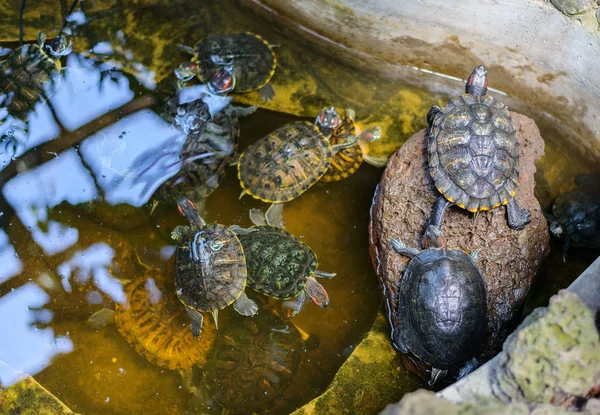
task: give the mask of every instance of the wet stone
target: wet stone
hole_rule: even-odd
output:
[[[519,205],[531,211],[531,223],[521,231],[508,228],[505,207],[480,212],[476,221],[472,213],[455,206],[448,208],[442,229],[448,248],[471,252],[481,247],[478,264],[486,285],[488,308],[488,324],[483,352],[480,361],[488,360],[499,350],[508,333],[510,322],[523,302],[544,259],[549,254],[549,235],[547,225],[539,204],[534,195],[534,184],[535,163],[543,154],[544,142],[534,121],[519,114],[511,113],[519,143],[520,158],[519,162],[520,182],[516,196]],[[385,306],[393,325],[398,326],[397,317],[394,312],[398,303],[398,285],[409,259],[396,253],[389,244],[390,237],[400,237],[407,246],[420,247],[423,227],[439,194],[434,186],[427,167],[426,130],[421,130],[410,138],[391,158],[375,194],[371,211],[370,236],[370,252],[378,278]],[[405,363],[422,376],[427,377],[425,367],[405,359]]]
[[[57,398],[30,376],[26,376],[25,378],[7,388],[0,387],[0,414],[37,415],[61,415],[72,414],[74,413]]]
[[[585,13],[594,7],[595,0],[551,0],[551,3],[558,9],[562,12],[568,15],[573,15]]]

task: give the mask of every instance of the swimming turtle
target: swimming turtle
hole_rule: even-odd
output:
[[[341,123],[341,118],[332,106],[321,111],[317,117],[314,124],[306,121],[294,122],[287,124],[264,137],[248,147],[241,155],[238,164],[238,178],[243,189],[242,196],[246,193],[257,199],[273,204],[267,212],[267,222],[272,225],[282,227],[281,204],[299,196],[318,181],[327,171],[331,163],[332,156],[341,150],[352,146],[356,143],[357,137],[351,134],[344,142],[332,146],[329,140],[333,132]]]
[[[29,126],[29,115],[35,108],[36,104],[46,102],[56,88],[56,80],[55,75],[61,72],[61,63],[59,58],[71,52],[72,48],[71,36],[62,32],[52,41],[46,44],[47,36],[44,32],[39,32],[36,44],[23,45],[9,54],[0,64],[0,109],[6,111],[0,111],[0,125],[5,123],[8,116],[22,122],[23,126],[14,125],[0,137],[0,143],[3,143],[5,148],[12,144],[14,152],[20,143],[14,135],[14,130],[18,128],[24,136],[28,136]]]
[[[377,167],[384,167],[388,159],[380,159],[367,155],[367,144],[378,140],[381,136],[381,130],[378,126],[369,128],[357,134],[357,127],[355,123],[355,112],[352,108],[347,108],[341,124],[335,131],[330,140],[333,145],[345,142],[351,134],[358,136],[357,142],[354,146],[343,149],[333,156],[331,160],[331,165],[321,179],[322,181],[327,182],[339,181],[348,177],[355,173],[361,165],[364,160]]]
[[[410,353],[432,367],[430,385],[447,375],[447,371],[454,371],[464,366],[463,374],[476,366],[474,355],[478,353],[483,343],[487,322],[486,291],[483,278],[476,264],[478,250],[470,255],[458,249],[448,249],[438,227],[430,225],[425,232],[425,250],[421,251],[406,247],[399,238],[391,239],[391,246],[398,253],[411,258],[403,273],[398,292],[397,327],[393,327],[392,336],[395,346],[403,353]]]
[[[514,197],[519,183],[519,148],[514,126],[508,108],[502,103],[487,94],[487,70],[481,64],[470,75],[466,84],[466,93],[449,101],[442,108],[433,106],[426,117],[430,126],[428,144],[428,161],[430,172],[436,187],[442,195],[438,199],[434,207],[429,223],[441,227],[445,210],[452,203],[471,212],[483,211],[506,205],[509,228],[522,230],[529,222],[530,212],[526,209],[519,207]]]
[[[311,248],[290,233],[281,228],[268,225],[260,211],[252,209],[251,218],[255,226],[245,229],[234,225],[230,228],[237,234],[244,249],[248,271],[248,286],[256,291],[281,300],[296,298],[293,314],[299,313],[307,297],[318,306],[324,308],[328,307],[330,302],[328,295],[323,286],[317,281],[315,277],[330,279],[337,274],[317,270],[318,263],[316,255]]]
[[[600,180],[600,174],[593,173],[575,177],[577,187],[568,191],[557,198],[553,204],[552,215],[546,215],[551,233],[559,238],[564,239],[563,248],[563,261],[566,261],[567,252],[571,245],[580,246],[595,249],[600,249],[600,188],[598,184]]]
[[[238,323],[228,325],[219,335],[207,358],[207,364],[203,367],[204,381],[209,392],[220,405],[236,413],[250,413],[261,412],[268,408],[273,408],[291,383],[299,364],[304,339],[300,331],[291,323],[285,321],[271,311],[264,311],[252,319],[244,319]]]
[[[191,385],[192,375],[192,367],[196,364],[204,364],[207,360],[207,355],[216,337],[216,327],[210,323],[205,326],[200,340],[195,339],[190,331],[188,318],[184,307],[177,298],[173,284],[165,282],[164,274],[152,269],[125,284],[126,303],[117,305],[115,311],[105,309],[101,310],[90,317],[89,322],[93,327],[99,327],[114,321],[119,332],[138,353],[149,361],[162,368],[179,371],[188,390],[195,391]]]
[[[191,226],[179,226],[174,229],[171,236],[177,243],[175,258],[175,282],[177,296],[184,305],[191,321],[191,333],[198,339],[202,331],[203,317],[201,312],[211,312],[218,327],[218,311],[231,304],[238,313],[250,317],[257,313],[258,308],[255,302],[248,298],[244,291],[247,280],[247,271],[243,248],[235,233],[222,224],[207,224],[198,213],[194,204],[188,198],[180,197],[178,201],[178,209],[190,222]]]
[[[235,34],[219,34],[206,37],[198,42],[194,48],[180,45],[183,50],[193,55],[192,62],[197,65],[196,69],[198,77],[209,89],[212,93],[220,95],[231,92],[242,93],[256,90],[260,90],[260,98],[264,101],[269,101],[274,98],[275,92],[273,86],[269,83],[276,69],[277,59],[274,51],[271,45],[259,35],[252,33],[239,33]]]

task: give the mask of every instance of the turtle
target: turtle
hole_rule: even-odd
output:
[[[369,128],[357,134],[357,127],[355,123],[355,111],[350,108],[346,108],[344,117],[341,124],[334,132],[330,140],[333,145],[341,143],[347,140],[350,135],[357,135],[358,137],[357,142],[354,146],[341,150],[331,158],[331,165],[321,179],[323,182],[330,182],[342,180],[354,174],[362,164],[363,160],[377,167],[384,167],[388,159],[380,159],[367,155],[367,144],[378,140],[381,136],[381,129],[377,126]]]
[[[227,94],[231,92],[242,93],[259,90],[261,101],[271,101],[275,95],[274,87],[269,82],[274,74],[277,63],[277,58],[272,46],[264,39],[255,33],[245,32],[247,33],[219,34],[208,36],[199,41],[194,48],[180,45],[181,49],[193,55],[192,63],[197,65],[195,69],[198,77],[208,88],[213,93],[219,95]]]
[[[0,137],[0,141],[6,149],[12,144],[14,153],[21,142],[14,136],[16,128],[27,138],[29,131],[29,117],[36,105],[46,102],[56,88],[56,75],[61,73],[61,66],[60,58],[71,52],[72,48],[72,41],[69,35],[61,32],[53,41],[46,43],[47,37],[46,33],[39,32],[36,43],[21,46],[9,54],[0,64],[0,109],[5,110],[0,113],[0,125],[4,124],[9,116],[21,122],[22,126],[14,125]]]
[[[288,123],[252,144],[243,151],[238,161],[238,177],[243,190],[240,198],[246,193],[257,199],[272,204],[267,213],[267,222],[271,225],[283,227],[283,221],[281,215],[282,204],[299,196],[318,181],[329,169],[332,157],[341,150],[353,146],[358,138],[351,134],[345,141],[332,146],[329,140],[334,131],[342,122],[334,107],[322,109],[316,118],[314,124],[307,121],[300,121]]]
[[[248,286],[258,292],[280,300],[296,299],[293,309],[293,316],[300,312],[307,297],[321,308],[328,308],[330,301],[327,292],[321,284],[317,281],[316,277],[328,279],[335,277],[336,273],[329,273],[317,270],[318,263],[316,255],[311,248],[296,237],[282,228],[273,226],[267,224],[264,215],[258,210],[252,209],[250,217],[255,226],[245,229],[235,225],[230,228],[237,234],[245,253],[248,272]]]
[[[566,262],[567,253],[571,245],[587,247],[593,249],[600,249],[600,190],[598,184],[600,180],[600,173],[591,173],[593,174],[578,175],[575,179],[577,187],[568,191],[557,198],[554,202],[551,215],[546,215],[551,233],[555,236],[564,240],[562,251],[563,257],[563,262]]]
[[[245,290],[247,279],[246,263],[242,246],[235,233],[223,225],[215,223],[208,225],[198,213],[192,201],[184,197],[179,197],[177,202],[180,213],[190,221],[191,226],[179,226],[174,229],[171,235],[177,242],[175,257],[175,276],[176,294],[185,307],[191,322],[191,333],[198,339],[202,331],[203,319],[202,312],[211,312],[218,329],[218,311],[231,304],[238,313],[247,316],[254,316],[258,310],[257,304],[246,296]]]
[[[530,212],[518,205],[514,197],[519,183],[519,146],[510,112],[504,104],[487,94],[487,69],[481,64],[473,70],[466,83],[466,93],[447,102],[443,107],[433,106],[427,115],[427,121],[430,126],[428,136],[428,164],[430,173],[436,187],[441,194],[434,207],[429,224],[441,227],[445,210],[450,205],[455,204],[471,212],[483,211],[506,205],[508,225],[512,229],[521,230],[529,223]]]
[[[261,412],[268,408],[273,408],[289,386],[299,366],[301,354],[306,336],[294,325],[284,320],[272,311],[264,311],[252,319],[244,319],[238,323],[228,325],[218,337],[208,355],[206,364],[203,368],[204,383],[208,391],[220,405],[236,413],[252,413]]]
[[[88,319],[89,324],[96,328],[115,322],[120,335],[143,357],[162,368],[179,371],[189,392],[196,391],[192,384],[192,369],[194,365],[206,363],[208,352],[216,337],[216,327],[210,323],[205,326],[200,340],[195,339],[190,331],[185,307],[179,302],[173,286],[165,281],[164,274],[153,270],[149,270],[125,284],[126,303],[116,305],[115,310],[102,309]]]
[[[470,254],[457,249],[448,249],[440,229],[433,225],[429,225],[425,233],[423,251],[405,246],[399,238],[391,239],[391,246],[398,253],[412,259],[404,270],[399,285],[397,307],[394,311],[398,325],[391,330],[395,347],[405,354],[411,354],[432,367],[429,384],[433,385],[450,371],[455,371],[462,367],[461,376],[477,366],[475,355],[479,352],[483,344],[487,323],[486,287],[477,265],[479,249]]]

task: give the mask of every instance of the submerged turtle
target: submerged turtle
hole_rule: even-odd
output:
[[[179,46],[184,50],[193,55],[192,63],[197,64],[196,70],[199,78],[209,89],[212,93],[220,95],[231,92],[242,93],[256,90],[260,90],[260,96],[263,101],[270,101],[276,95],[273,86],[269,83],[275,71],[277,62],[275,53],[267,41],[258,35],[251,33],[240,33],[238,34],[219,34],[206,37],[196,44],[195,48]]]
[[[550,223],[549,227],[552,234],[564,240],[563,249],[563,261],[566,261],[567,252],[571,245],[596,249],[600,249],[600,188],[598,184],[600,180],[600,174],[594,174],[580,175],[575,178],[577,188],[568,191],[556,199],[553,205],[552,215],[546,215]]]
[[[191,226],[179,226],[172,232],[172,236],[177,242],[175,258],[175,282],[177,295],[185,307],[191,322],[191,333],[198,339],[202,331],[203,317],[201,312],[211,312],[218,327],[218,311],[231,304],[238,313],[247,316],[256,315],[258,308],[256,303],[248,298],[244,291],[247,280],[247,271],[243,248],[235,233],[223,225],[217,224],[206,224],[197,211],[193,203],[188,199],[182,197],[178,199],[178,209],[190,222]]]
[[[477,266],[477,251],[469,255],[460,250],[446,248],[444,239],[438,227],[430,225],[425,232],[425,243],[426,249],[420,252],[414,248],[407,248],[399,238],[391,239],[391,246],[398,253],[412,258],[404,270],[398,293],[397,327],[393,327],[392,337],[396,347],[403,353],[410,353],[432,367],[430,385],[445,376],[448,371],[455,371],[463,366],[462,375],[476,367],[474,355],[478,353],[483,343],[487,322],[486,292],[482,276]]]
[[[267,311],[261,313],[252,319],[245,319],[237,324],[231,324],[221,332],[208,356],[208,361],[203,370],[205,384],[211,394],[220,405],[234,412],[248,413],[261,412],[276,405],[277,401],[289,386],[298,368],[303,344],[303,337],[297,328],[292,324],[283,320],[273,312]]]
[[[331,165],[321,179],[323,182],[330,182],[342,180],[354,174],[361,165],[364,159],[368,163],[377,167],[384,167],[388,159],[380,159],[368,155],[366,145],[377,140],[381,137],[381,130],[378,126],[367,129],[358,135],[357,143],[354,146],[343,149],[333,156],[331,160]],[[334,132],[330,140],[333,145],[345,142],[352,135],[357,135],[357,128],[355,124],[355,111],[347,107],[342,123]]]
[[[0,137],[0,142],[6,147],[12,144],[15,152],[19,142],[14,136],[14,128],[18,128],[24,136],[28,136],[30,112],[34,110],[36,104],[45,102],[53,92],[55,88],[55,75],[60,73],[61,65],[59,58],[71,52],[72,48],[72,42],[69,35],[62,33],[50,43],[46,44],[47,35],[43,32],[39,32],[36,44],[24,45],[9,54],[0,64],[0,109],[5,109],[0,116],[0,125],[5,123],[8,116],[22,122],[24,126],[13,126]]]
[[[452,203],[471,212],[479,212],[506,205],[509,227],[522,230],[529,222],[530,212],[519,206],[514,198],[519,181],[519,148],[514,126],[508,108],[503,104],[487,94],[487,70],[481,64],[472,73],[466,83],[466,93],[446,103],[442,108],[435,106],[428,112],[427,119],[430,126],[428,145],[428,162],[431,175],[437,188],[442,195],[436,203],[429,224],[441,227],[445,210]]]
[[[269,134],[248,147],[241,155],[238,166],[238,178],[243,189],[242,196],[246,193],[257,199],[273,204],[267,212],[267,223],[282,227],[281,204],[299,196],[318,181],[329,169],[332,157],[341,150],[352,146],[356,143],[357,137],[351,134],[346,141],[332,146],[329,140],[333,132],[341,123],[341,119],[333,107],[322,110],[317,117],[314,124],[305,121],[289,123]]]
[[[310,247],[288,232],[278,227],[267,225],[262,215],[256,210],[251,210],[251,219],[255,225],[247,230],[234,225],[230,228],[237,234],[244,249],[248,271],[248,286],[256,291],[281,300],[296,298],[293,315],[297,314],[301,309],[307,297],[320,307],[327,308],[330,302],[327,292],[315,277],[331,279],[337,274],[317,270],[318,263],[317,257]]]
[[[138,277],[125,285],[125,292],[127,299],[124,304],[117,304],[115,311],[104,309],[94,314],[88,321],[95,327],[99,327],[111,322],[115,322],[119,332],[138,353],[149,361],[163,368],[180,372],[188,389],[193,390],[191,386],[192,375],[191,368],[196,364],[202,364],[206,363],[208,352],[216,337],[216,330],[214,325],[210,324],[203,329],[202,339],[198,340],[193,337],[188,326],[189,322],[184,307],[176,297],[174,287],[169,287],[163,282],[164,278],[160,273],[152,271]]]

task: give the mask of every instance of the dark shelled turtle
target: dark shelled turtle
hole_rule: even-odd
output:
[[[273,86],[269,83],[275,71],[277,62],[275,52],[268,42],[258,35],[251,33],[239,33],[237,34],[221,34],[209,36],[197,43],[194,49],[181,45],[182,49],[194,55],[193,63],[197,64],[196,72],[199,78],[209,89],[213,93],[220,95],[231,92],[242,93],[256,90],[260,90],[260,96],[263,101],[270,101],[276,95]]]
[[[237,234],[243,247],[248,271],[248,286],[256,291],[281,300],[296,298],[296,303],[294,309],[294,315],[300,311],[307,297],[320,307],[325,308],[329,306],[329,297],[322,285],[314,277],[331,279],[337,274],[327,273],[317,270],[318,263],[316,254],[305,244],[293,235],[283,229],[266,224],[264,217],[260,211],[252,209],[251,218],[255,226],[245,229],[234,225],[230,228]]]
[[[514,229],[523,229],[529,222],[530,212],[518,206],[514,198],[519,181],[519,148],[514,126],[508,108],[503,104],[487,94],[487,70],[481,64],[471,74],[466,84],[466,93],[447,102],[442,108],[435,106],[428,112],[427,119],[430,126],[428,145],[428,162],[431,175],[438,190],[442,194],[436,203],[429,223],[441,227],[445,209],[453,203],[472,212],[483,211],[506,205],[509,226]]]
[[[476,366],[474,355],[478,353],[483,344],[487,322],[486,291],[483,278],[476,264],[478,250],[470,255],[460,250],[446,248],[444,240],[439,228],[430,225],[425,232],[425,243],[426,249],[420,252],[414,248],[407,248],[400,239],[392,239],[391,246],[398,253],[410,257],[411,261],[404,270],[398,293],[397,326],[392,328],[392,337],[396,347],[403,353],[410,353],[432,367],[430,385],[445,376],[448,371],[455,371],[463,366],[462,375]]]
[[[571,245],[596,249],[600,249],[600,173],[577,176],[575,180],[578,187],[568,191],[556,199],[553,205],[552,215],[547,215],[551,233],[564,240],[563,249],[563,261],[566,261],[567,251]]]
[[[269,134],[248,147],[241,155],[238,166],[238,178],[243,189],[242,196],[246,193],[259,200],[273,204],[267,212],[267,223],[282,227],[281,210],[274,207],[298,197],[319,180],[329,169],[332,156],[342,149],[353,146],[356,142],[356,136],[351,135],[346,142],[332,146],[329,140],[333,131],[341,124],[341,119],[333,107],[322,110],[317,117],[314,124],[305,121],[289,123]]]
[[[218,324],[218,311],[232,304],[235,310],[242,315],[251,316],[256,315],[258,307],[255,302],[249,299],[244,292],[247,280],[247,271],[243,248],[235,233],[223,225],[217,224],[206,224],[197,211],[193,203],[188,199],[182,197],[178,199],[178,209],[190,222],[191,226],[178,226],[172,233],[172,238],[177,241],[175,260],[175,282],[177,295],[185,307],[191,322],[191,331],[195,338],[199,338],[202,330],[203,317],[201,312],[212,312],[216,326]]]
[[[357,142],[354,146],[343,149],[336,153],[331,160],[331,165],[321,179],[323,182],[330,182],[342,180],[354,174],[362,164],[363,160],[377,167],[384,167],[388,159],[379,159],[368,155],[366,145],[377,140],[381,137],[381,130],[378,126],[369,128],[357,134],[357,127],[355,123],[355,110],[346,107],[344,117],[340,126],[334,132],[330,140],[332,145],[340,144],[348,140],[351,135],[357,135]]]
[[[203,369],[205,384],[211,394],[219,404],[236,413],[249,413],[260,412],[267,408],[273,408],[291,382],[298,368],[303,344],[303,339],[300,332],[293,324],[285,321],[271,311],[265,311],[250,319],[245,319],[237,324],[228,325],[218,337],[208,356],[208,361]]]

